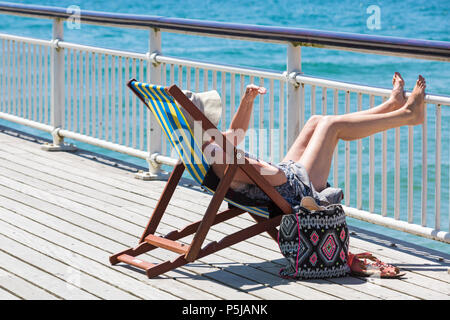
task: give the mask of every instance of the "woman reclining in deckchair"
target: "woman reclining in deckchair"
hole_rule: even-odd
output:
[[[390,98],[382,104],[370,109],[342,115],[314,115],[308,120],[284,158],[280,163],[274,164],[252,158],[249,162],[263,174],[268,182],[293,206],[300,204],[301,198],[305,196],[312,196],[320,206],[332,203],[339,203],[343,197],[342,189],[331,188],[327,181],[335,148],[340,139],[347,141],[359,139],[390,129],[406,125],[416,125],[424,123],[424,114],[425,80],[420,74],[412,92],[407,100],[404,94],[404,81],[397,71],[392,78],[393,88]],[[232,120],[229,130],[223,134],[236,146],[244,139],[250,120],[254,101],[258,94],[266,94],[265,88],[251,84],[247,86],[246,91],[238,109]],[[249,179],[245,173],[238,170],[231,185],[233,189],[255,200],[268,200],[267,196]],[[213,171],[219,178],[223,177],[227,159],[221,148],[212,140],[203,145],[204,152],[212,166]],[[391,269],[387,265],[384,269],[387,276],[392,273],[396,274],[399,269]],[[358,263],[352,271],[357,271]]]

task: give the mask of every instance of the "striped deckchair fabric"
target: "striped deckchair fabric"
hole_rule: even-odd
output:
[[[189,125],[183,112],[172,96],[166,92],[164,87],[131,80],[129,85],[140,97],[151,111],[166,135],[171,144],[176,151],[187,170],[197,183],[202,184],[207,173],[210,167],[201,149],[201,143],[195,139],[192,128]],[[269,218],[269,213],[267,207],[254,207],[244,206],[230,199],[226,198],[224,200],[239,208],[265,218]],[[215,191],[203,185],[205,189],[212,193]]]
[[[167,93],[162,86],[154,85],[131,80],[130,86],[136,90],[145,102],[147,106],[151,111],[166,135],[171,144],[176,151],[180,158],[195,181],[201,184],[203,181],[209,168],[209,165],[201,150],[201,146],[194,138],[193,132],[189,126],[183,113],[172,96]]]

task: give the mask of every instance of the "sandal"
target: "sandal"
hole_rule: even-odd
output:
[[[357,254],[353,254],[349,252],[348,255],[348,264],[350,268],[353,275],[366,277],[375,276],[381,278],[398,278],[406,274],[405,272],[400,272],[400,269],[398,267],[385,263],[374,257],[371,253],[367,252]],[[374,262],[368,262],[367,259],[372,261]]]

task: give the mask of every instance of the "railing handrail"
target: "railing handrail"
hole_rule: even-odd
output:
[[[426,40],[362,34],[276,26],[267,26],[200,20],[155,16],[80,10],[80,21],[85,23],[113,25],[125,27],[142,28],[157,28],[165,31],[178,32],[252,40],[262,40],[266,42],[273,42],[292,43],[293,45],[308,46],[361,52],[445,61],[450,61],[450,43],[445,41]],[[72,14],[65,8],[4,2],[0,2],[0,12],[11,14],[45,18],[69,18]]]

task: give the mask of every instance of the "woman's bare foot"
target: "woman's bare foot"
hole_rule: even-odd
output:
[[[399,72],[395,72],[392,80],[393,88],[389,100],[392,106],[392,111],[399,109],[401,107],[405,104],[407,100],[404,93],[404,81]]]
[[[424,102],[425,94],[426,82],[424,78],[420,75],[413,90],[411,94],[408,98],[406,103],[403,108],[407,110],[407,114],[411,117],[410,125],[416,125],[424,123],[424,110],[425,106]]]

